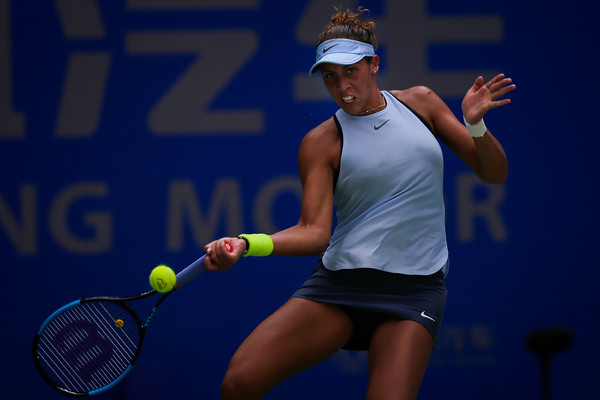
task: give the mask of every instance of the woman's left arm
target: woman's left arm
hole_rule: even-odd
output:
[[[508,173],[508,165],[504,150],[499,142],[483,124],[483,117],[487,111],[510,103],[510,99],[498,99],[516,88],[511,79],[500,74],[485,84],[482,76],[478,77],[463,99],[462,106],[464,122],[475,127],[468,128],[459,121],[443,101],[435,94],[429,91],[429,106],[430,116],[434,131],[447,146],[456,154],[485,182],[495,184],[505,183]],[[470,130],[475,132],[470,134]],[[478,137],[473,136],[482,135]]]

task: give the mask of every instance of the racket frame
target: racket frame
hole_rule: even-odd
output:
[[[162,295],[152,308],[144,322],[133,308],[126,302],[139,300],[147,298],[157,294],[156,290],[149,291],[132,296],[120,297],[103,296],[91,297],[77,300],[67,304],[57,310],[46,319],[37,332],[34,338],[32,349],[32,353],[34,364],[38,372],[46,382],[53,388],[61,393],[78,397],[85,397],[99,394],[111,388],[120,382],[131,370],[138,358],[142,348],[147,328],[159,306],[175,289]],[[80,305],[95,302],[109,302],[117,305],[127,311],[135,321],[139,336],[139,342],[136,351],[131,360],[128,367],[114,380],[102,387],[88,392],[75,392],[59,385],[46,373],[40,361],[38,353],[38,343],[44,330],[52,320],[66,311]]]
[[[120,297],[101,296],[84,298],[69,303],[60,308],[50,315],[42,324],[40,328],[35,334],[32,349],[32,353],[34,364],[38,372],[46,382],[54,389],[61,393],[76,397],[84,397],[96,395],[102,393],[118,384],[128,375],[138,358],[142,348],[147,328],[158,308],[167,297],[175,291],[186,285],[204,272],[204,267],[203,262],[206,255],[203,255],[176,275],[176,285],[171,291],[164,293],[154,305],[143,322],[135,310],[126,302],[144,299],[154,295],[158,293],[155,289],[132,296]],[[126,310],[135,319],[139,333],[139,344],[134,355],[131,360],[128,367],[116,378],[106,385],[97,389],[86,392],[77,392],[66,388],[57,384],[46,372],[41,364],[38,352],[38,344],[44,330],[52,320],[67,310],[85,303],[97,302],[102,301],[114,303]],[[226,242],[229,251],[231,252],[231,246]]]

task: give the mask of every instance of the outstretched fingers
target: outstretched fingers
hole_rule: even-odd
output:
[[[507,77],[502,72],[485,83],[483,77],[478,76],[473,85],[467,92],[461,105],[464,116],[469,123],[474,123],[478,121],[484,116],[486,112],[492,109],[508,104],[512,101],[507,98],[501,98],[516,88],[516,85],[512,83],[512,79]]]
[[[516,85],[512,83],[512,79],[510,78],[504,77],[504,74],[499,74],[489,82],[486,85],[492,96],[494,100],[506,94],[515,89],[516,89]]]

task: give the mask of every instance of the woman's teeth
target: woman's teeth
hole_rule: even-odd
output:
[[[343,96],[342,99],[344,102],[349,103],[355,98],[352,96]]]

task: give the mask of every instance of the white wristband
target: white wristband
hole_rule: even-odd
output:
[[[484,135],[487,130],[487,129],[483,120],[483,118],[481,119],[476,123],[472,125],[467,122],[463,114],[463,119],[466,127],[469,133],[472,137],[476,138],[484,136]]]

